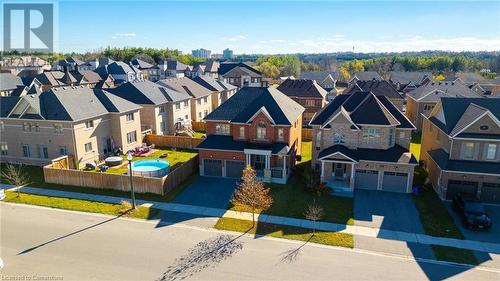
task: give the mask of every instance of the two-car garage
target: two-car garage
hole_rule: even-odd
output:
[[[354,182],[355,188],[362,189],[367,189],[388,191],[405,193],[409,191],[408,184],[408,179],[409,175],[408,173],[388,171],[369,170],[365,169],[357,169],[355,172],[355,180]],[[380,172],[381,180],[379,184],[379,174]]]
[[[242,174],[242,170],[246,167],[244,161],[240,161],[211,159],[203,159],[202,167],[204,176],[221,177],[236,178],[240,178]]]
[[[480,183],[476,181],[452,180],[448,180],[448,183],[446,193],[446,199],[451,200],[456,193],[469,193],[478,196],[480,201],[485,203],[500,204],[500,183],[496,183],[484,182]]]

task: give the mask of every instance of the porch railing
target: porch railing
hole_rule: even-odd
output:
[[[271,168],[271,177],[274,178],[284,178],[284,173],[286,171],[282,168]]]

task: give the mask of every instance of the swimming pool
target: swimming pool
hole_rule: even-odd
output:
[[[133,175],[137,176],[154,177],[162,177],[168,174],[170,170],[170,162],[158,159],[150,159],[148,160],[140,160],[132,163],[132,169]]]

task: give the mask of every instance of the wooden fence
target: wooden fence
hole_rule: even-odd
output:
[[[52,167],[60,169],[73,169],[75,168],[75,164],[74,159],[72,156],[62,156],[52,160]]]
[[[308,128],[302,128],[302,141],[312,141],[312,129]]]
[[[186,136],[179,136],[161,135],[149,134],[145,136],[144,141],[149,145],[153,144],[157,147],[165,147],[180,148],[184,148],[193,149],[204,140],[200,138],[194,138]]]
[[[58,163],[55,167],[52,163],[43,167],[44,178],[46,183],[74,186],[79,186],[100,189],[109,189],[123,191],[130,191],[130,175],[124,175],[86,171],[77,170],[65,168],[61,168]],[[161,178],[132,176],[135,193],[150,193],[164,195],[168,192],[177,188],[192,175],[198,172],[198,155],[178,167],[167,175]]]
[[[195,121],[191,121],[192,127],[193,130],[197,132],[206,132],[205,122]]]

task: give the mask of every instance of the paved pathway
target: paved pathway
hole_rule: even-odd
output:
[[[491,253],[500,253],[500,244],[468,240],[464,240],[429,236],[429,235],[397,231],[375,228],[360,226],[354,226],[324,222],[317,222],[317,229],[325,231],[332,231],[368,237],[373,237],[383,239],[402,241],[421,244],[447,246],[472,250]],[[233,218],[247,220],[252,220],[252,214],[245,212],[239,212],[223,209],[204,207],[182,204],[137,200],[137,204],[155,208],[166,211],[185,213],[203,216]],[[25,193],[58,197],[62,197],[119,204],[124,199],[128,200],[130,198],[125,198],[55,190],[38,188],[24,187],[21,191]],[[256,215],[256,220],[263,223],[267,223],[308,228],[312,228],[313,222],[308,220],[260,214],[262,215]]]

